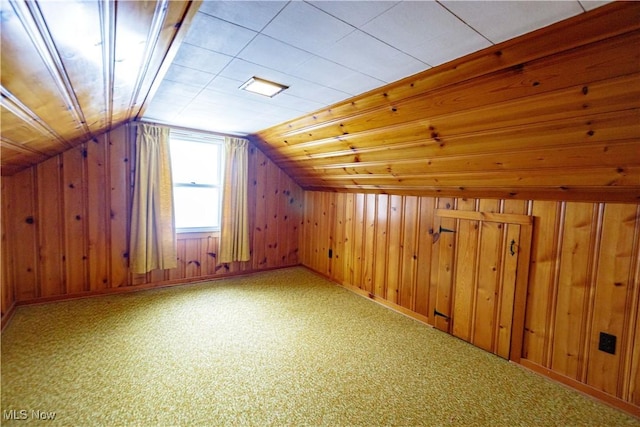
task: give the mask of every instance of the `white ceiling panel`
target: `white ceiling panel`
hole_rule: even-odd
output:
[[[294,1],[287,5],[273,21],[262,31],[265,34],[299,48],[313,53],[317,53],[325,49],[327,45],[331,45],[353,31],[354,27],[304,2]]]
[[[588,11],[604,5],[614,0],[605,1],[587,0],[580,0],[580,3],[583,8]]]
[[[193,22],[184,41],[187,43],[220,53],[233,56],[240,52],[257,34],[256,32],[211,16],[203,13],[199,12]]]
[[[498,43],[535,30],[583,12],[579,2],[561,1],[484,1],[480,2],[466,1],[443,1],[442,3],[446,8],[487,38],[494,43]],[[497,21],[501,25],[496,25]]]
[[[302,64],[291,72],[295,76],[353,95],[359,94],[383,85],[385,82],[361,73],[320,57],[315,56],[308,61]]]
[[[165,80],[199,87],[206,86],[215,76],[215,74],[210,73],[186,67],[173,63],[170,67],[165,77]]]
[[[398,1],[311,1],[310,4],[347,23],[359,28],[398,3]]]
[[[427,1],[418,2],[414,1],[399,3],[384,13],[363,26],[362,30],[376,37],[392,46],[396,46],[406,53],[432,66],[437,65],[489,46],[490,42],[449,12],[438,3]]]
[[[232,96],[247,100],[253,103],[259,102],[263,108],[267,109],[271,106],[276,106],[292,110],[288,113],[296,113],[300,114],[322,108],[325,104],[296,97],[286,92],[273,98],[266,97],[245,91],[238,91],[239,83],[237,80],[230,79],[219,75],[212,83],[207,86],[206,92],[217,92],[217,96]]]
[[[237,81],[239,86],[253,76],[259,77],[289,86],[285,93],[304,99],[307,99],[324,105],[328,105],[350,97],[348,93],[343,92],[275,70],[260,66],[240,59],[236,59],[219,75]],[[268,99],[259,95],[251,94],[250,95]],[[278,95],[272,99],[277,99]]]
[[[288,3],[284,1],[225,1],[205,0],[201,5],[199,11],[203,13],[255,31],[261,31],[284,7]]]
[[[252,133],[327,107],[333,104],[497,43],[600,6],[609,2],[584,0],[548,1],[334,1],[225,1],[205,0],[201,5],[173,62],[145,113],[144,119],[182,126],[234,134]],[[289,89],[272,99],[242,91],[238,88],[253,75],[288,85]]]
[[[319,55],[384,82],[391,82],[429,68],[429,65],[359,30],[353,32],[333,45],[326,47]]]
[[[175,64],[210,73],[218,74],[234,57],[219,53],[187,43],[183,43],[180,47],[178,52],[173,62]]]
[[[274,69],[279,71],[286,72],[296,67],[312,58],[312,54],[267,36],[263,35],[258,35],[237,57],[255,64]]]

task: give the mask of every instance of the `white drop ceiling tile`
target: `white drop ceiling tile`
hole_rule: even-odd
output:
[[[430,68],[428,65],[404,53],[373,37],[358,30],[345,37],[333,45],[326,47],[320,55],[326,58],[374,78],[388,83]]]
[[[350,97],[350,94],[300,79],[298,80],[287,89],[287,94],[293,96],[308,100],[317,102],[321,104],[328,105],[336,103]]]
[[[206,118],[209,124],[213,122],[218,123],[225,128],[217,128],[221,131],[239,133],[251,133],[268,127],[267,123],[277,123],[300,116],[300,111],[287,108],[269,103],[269,97],[264,101],[259,99],[249,100],[242,96],[234,96],[228,95],[224,97],[224,102],[215,102],[214,99],[220,98],[221,93],[213,90],[207,90],[198,100],[193,102],[178,115],[175,119],[185,122],[198,118]]]
[[[296,78],[280,71],[265,67],[260,65],[254,64],[244,60],[236,58],[224,69],[210,85],[211,86],[217,84],[220,80],[221,77],[233,80],[237,82],[237,87],[241,86],[244,82],[248,81],[252,77],[257,77],[279,83],[286,86],[291,86],[293,79],[297,80]]]
[[[191,25],[185,38],[184,42],[223,54],[234,56],[238,54],[257,34],[255,31],[212,17],[201,12],[198,12]]]
[[[271,23],[264,28],[263,33],[296,47],[313,53],[317,53],[353,31],[354,27],[304,2],[294,1],[289,3]]]
[[[308,61],[300,65],[298,68],[291,70],[291,74],[297,77],[317,83],[321,85],[336,89],[351,95],[355,95],[379,86],[383,86],[385,82],[363,74],[361,73],[320,57],[314,56]]]
[[[310,1],[309,3],[333,16],[346,22],[358,28],[365,24],[374,18],[383,13],[399,2],[397,1],[370,1]]]
[[[296,67],[312,58],[312,54],[267,36],[262,35],[258,35],[237,57],[252,63],[284,72],[288,70]]]
[[[587,11],[592,10],[599,7],[609,3],[613,0],[609,1],[586,0],[580,0],[580,3],[585,10]]]
[[[257,31],[262,30],[280,11],[287,3],[286,1],[231,1],[205,0],[200,6],[199,11],[208,15]]]
[[[266,97],[245,91],[239,90],[240,85],[238,81],[224,77],[218,76],[206,89],[201,96],[211,100],[210,103],[221,103],[228,97],[240,98],[246,100],[251,103],[259,102],[264,107],[263,112],[272,108],[270,107],[280,107],[292,110],[299,116],[303,113],[314,111],[327,105],[316,101],[300,98],[289,94],[287,90],[271,98]],[[213,91],[217,94],[214,96],[210,95]]]
[[[175,64],[172,64],[169,68],[165,76],[165,80],[166,80],[193,86],[202,87],[206,86],[215,76],[215,74],[210,73],[190,68]]]
[[[173,62],[175,64],[190,68],[215,74],[222,70],[233,58],[233,57],[219,53],[186,43],[182,43],[176,56]]]
[[[398,4],[362,27],[363,31],[430,65],[434,66],[474,51],[487,47],[491,44],[436,2],[415,2],[411,1]]]
[[[165,78],[159,87],[153,100],[155,101],[155,97],[161,95],[172,96],[176,97],[180,99],[184,99],[191,100],[201,92],[202,87],[198,86],[194,86],[177,82],[172,81]]]
[[[298,111],[297,115],[293,116],[288,116],[288,120],[294,118],[306,113],[309,113],[326,107],[326,104],[324,104],[314,101],[297,97],[289,94],[286,91],[273,98],[275,103],[280,106],[288,109]]]
[[[468,28],[466,28],[453,33],[445,34],[429,40],[419,46],[415,46],[408,52],[420,57],[434,67],[477,51],[490,46],[492,44]]]
[[[207,111],[196,113],[190,111],[184,112],[175,118],[174,121],[177,126],[221,133],[244,135],[256,132],[253,127],[260,126],[264,126],[263,120],[252,120],[239,116],[233,118],[222,115],[215,111],[211,112]],[[245,131],[238,131],[238,129],[248,129]]]
[[[341,75],[340,80],[332,84],[331,87],[344,92],[348,93],[352,96],[355,96],[383,86],[387,83],[382,81],[361,73],[355,72],[353,73]]]
[[[239,59],[234,59],[208,87],[210,89],[219,83],[221,76],[236,81],[238,87],[250,78],[254,76],[270,80],[290,87],[286,91],[287,94],[326,105],[331,104],[349,97],[347,93],[312,82],[275,70],[264,67]],[[257,96],[261,95],[250,94]]]
[[[469,1],[444,1],[443,5],[476,30],[494,43],[498,43],[535,30],[583,12],[578,1],[483,1],[479,2]]]

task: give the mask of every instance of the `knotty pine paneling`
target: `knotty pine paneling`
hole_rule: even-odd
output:
[[[451,233],[441,233],[438,244],[433,243],[434,230],[453,227],[455,219],[435,217],[435,208],[527,215],[533,215],[534,222],[524,329],[513,333],[523,334],[522,363],[584,386],[586,391],[605,394],[623,405],[630,405],[632,411],[640,412],[640,334],[639,323],[640,277],[640,205],[629,204],[449,198],[305,191],[304,196],[304,215],[301,233],[301,263],[351,289],[438,327],[441,317],[433,317],[434,309],[449,315],[437,302],[464,297],[449,295],[453,260],[449,242]],[[616,355],[597,350],[600,331],[618,336]],[[463,256],[463,246],[456,248],[458,258]],[[332,248],[332,259],[327,255]],[[477,261],[470,258],[469,265]]]
[[[640,42],[640,4],[632,2],[614,2],[600,8],[450,62],[299,118],[259,132],[254,139],[265,152],[306,190],[444,197],[639,203],[640,198],[640,55],[637,47]]]
[[[200,1],[90,2],[68,2],[62,7],[56,2],[20,1],[2,3],[3,26],[1,35],[2,53],[2,142],[0,146],[3,175],[12,174],[72,148],[91,138],[141,115],[160,84],[199,6]],[[106,278],[109,266],[108,260],[102,265],[93,267],[101,270],[101,275]],[[104,242],[97,242],[98,248],[104,249]],[[86,230],[95,237],[94,230]]]
[[[303,192],[297,185],[259,150],[252,146],[249,155],[249,211],[252,260],[221,265],[217,260],[219,237],[218,233],[188,233],[178,235],[178,267],[170,270],[153,271],[143,275],[133,274],[128,270],[128,240],[135,130],[135,125],[125,125],[2,180],[2,319],[14,304],[113,292],[139,287],[143,288],[191,281],[299,264],[298,232],[302,218]]]

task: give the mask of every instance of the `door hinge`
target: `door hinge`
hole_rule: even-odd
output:
[[[434,309],[434,316],[439,316],[445,318],[446,320],[450,320],[450,317],[440,312],[436,310],[438,309]]]

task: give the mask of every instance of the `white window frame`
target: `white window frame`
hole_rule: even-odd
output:
[[[218,188],[219,192],[218,221],[220,224],[220,217],[222,209],[224,170],[224,160],[225,154],[224,137],[216,134],[198,132],[180,129],[172,129],[170,131],[170,146],[173,139],[206,144],[214,144],[219,146],[219,178],[219,183],[216,185],[179,182],[173,182],[174,190],[176,187],[205,188]],[[176,233],[220,232],[220,226],[215,227],[176,227]]]

